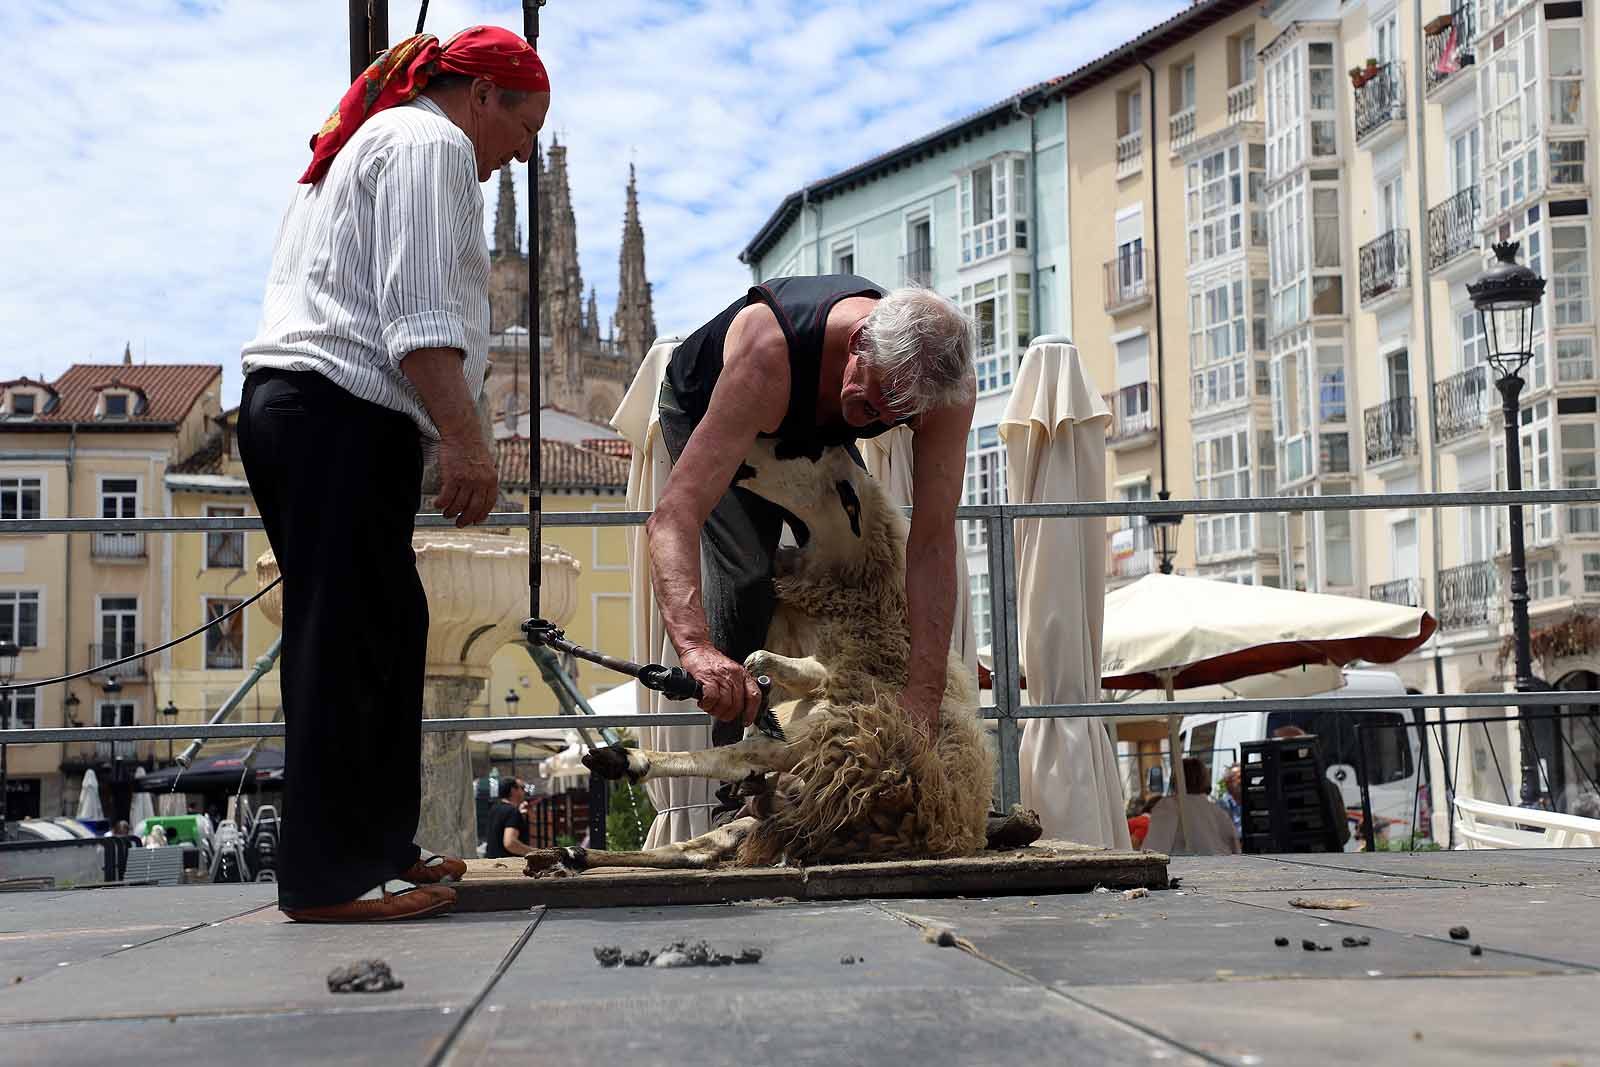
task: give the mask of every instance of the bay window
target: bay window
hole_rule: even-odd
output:
[[[961,263],[965,266],[1002,253],[1028,250],[1028,198],[1027,165],[1024,159],[1008,155],[985,163],[962,174],[960,179]]]

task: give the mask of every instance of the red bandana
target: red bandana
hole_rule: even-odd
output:
[[[335,157],[365,120],[378,112],[412,100],[436,73],[455,73],[485,78],[504,89],[531,92],[551,91],[546,69],[532,47],[521,37],[497,26],[473,26],[458,33],[441,47],[436,37],[425,34],[408,37],[379,55],[346,92],[319,131],[311,139],[313,160],[298,182],[312,185],[323,177]]]

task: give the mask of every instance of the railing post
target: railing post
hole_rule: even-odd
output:
[[[1356,747],[1357,762],[1366,846],[1366,850],[1370,853],[1376,851],[1376,837],[1366,754],[1366,744],[1362,724],[1357,722],[1353,725]]]
[[[1002,810],[1007,811],[1021,800],[1019,757],[1020,733],[1014,712],[1020,703],[1020,665],[1016,647],[1017,631],[1015,608],[1015,566],[1011,521],[1004,516],[991,514],[985,517],[991,597],[991,633],[992,681],[997,721],[997,769],[999,801]]]

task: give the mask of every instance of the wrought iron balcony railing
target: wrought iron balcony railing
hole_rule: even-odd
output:
[[[1486,427],[1492,408],[1492,388],[1487,364],[1480,364],[1433,384],[1433,419],[1435,444],[1445,444],[1471,435]]]
[[[1402,578],[1372,585],[1369,590],[1369,600],[1399,605],[1417,607],[1422,607],[1422,580],[1418,578]]]
[[[1228,89],[1227,98],[1227,116],[1229,125],[1256,120],[1256,91],[1254,82],[1246,82]]]
[[[1385,128],[1392,122],[1405,118],[1405,94],[1402,62],[1397,60],[1380,66],[1371,78],[1354,90],[1354,117],[1356,138],[1358,143]]]
[[[91,553],[93,558],[101,560],[138,560],[146,557],[145,535],[141,532],[97,532],[92,535]]]
[[[1435,270],[1477,247],[1476,226],[1478,219],[1478,189],[1474,186],[1462,190],[1428,211],[1428,244],[1429,270]]]
[[[1498,603],[1498,568],[1492,560],[1464,564],[1440,571],[1438,578],[1438,613],[1440,625],[1447,630],[1487,625],[1496,618]]]
[[[1358,258],[1361,303],[1364,304],[1409,286],[1409,232],[1403,229],[1394,229],[1360,247]]]
[[[1122,388],[1104,397],[1113,414],[1113,421],[1106,438],[1107,445],[1116,445],[1155,431],[1156,425],[1156,385],[1147,381]]]
[[[930,287],[932,282],[932,249],[929,247],[914,248],[906,254],[899,257],[901,284],[907,286]]]
[[[1107,577],[1125,578],[1140,577],[1156,570],[1153,530],[1148,524],[1138,520],[1123,520],[1138,523],[1107,531]]]
[[[1150,301],[1152,295],[1149,283],[1149,254],[1141,251],[1136,253],[1121,254],[1103,264],[1105,299],[1105,310],[1113,313],[1133,309]]]
[[[1426,64],[1425,79],[1425,91],[1430,92],[1447,81],[1457,73],[1473,65],[1475,61],[1473,45],[1477,24],[1476,3],[1468,2],[1454,6],[1450,14],[1425,25],[1424,55]]]
[[[1414,397],[1400,397],[1366,409],[1364,413],[1364,432],[1367,462],[1369,466],[1417,454],[1416,423],[1416,403]]]
[[[131,656],[144,651],[145,646],[142,642],[114,641],[91,642],[88,649],[89,665],[105,663]],[[145,660],[141,658],[101,672],[100,676],[105,678],[128,679],[143,679],[146,673]]]
[[[1135,131],[1119,138],[1116,147],[1116,176],[1119,178],[1138,172],[1142,166],[1143,146],[1142,131]]]

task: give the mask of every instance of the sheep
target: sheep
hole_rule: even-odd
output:
[[[963,856],[985,845],[993,772],[991,755],[977,711],[977,688],[959,658],[950,656],[937,736],[931,746],[921,730],[906,720],[897,702],[909,673],[910,635],[905,588],[906,519],[844,448],[797,455],[763,438],[739,470],[734,483],[782,507],[800,547],[782,553],[775,581],[779,604],[766,645],[746,659],[747,670],[772,679],[772,699],[788,740],[780,741],[753,732],[738,744],[704,751],[668,753],[615,747],[596,750],[583,759],[592,772],[614,780],[688,776],[739,782],[777,773],[778,787],[752,800],[746,815],[695,839],[643,852],[612,853],[580,849],[543,850],[528,857],[530,874],[555,866],[704,867],[730,860],[738,866]],[[780,656],[772,647],[810,650],[806,657]]]

